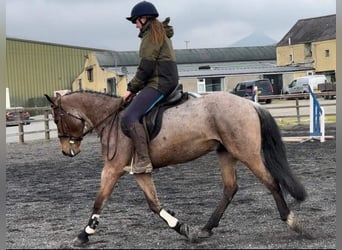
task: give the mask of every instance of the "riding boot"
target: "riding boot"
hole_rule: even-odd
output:
[[[152,164],[150,160],[148,150],[147,139],[143,125],[140,123],[134,123],[130,125],[128,129],[128,133],[133,142],[134,147],[135,151],[135,155],[137,156],[137,159],[135,159],[133,166],[126,166],[125,165],[124,170],[128,172],[132,172],[135,174],[147,173],[151,173],[152,171]]]

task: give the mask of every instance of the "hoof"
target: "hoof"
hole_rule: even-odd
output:
[[[61,249],[74,249],[82,247],[84,247],[85,244],[89,242],[89,239],[88,234],[83,231],[79,234],[79,235],[70,242],[63,242],[60,246]]]
[[[87,236],[87,240],[83,239],[82,241],[79,237],[77,237],[72,240],[73,241],[68,242],[66,241],[61,244],[59,248],[60,249],[79,249],[79,248],[84,246],[89,240]]]
[[[314,239],[315,237],[310,233],[306,230],[304,228],[302,223],[298,221],[297,221],[291,226],[290,227],[291,229],[300,235],[307,239]]]
[[[295,218],[292,212],[288,215],[287,221],[286,221],[287,223],[290,228],[291,229],[302,236],[308,239],[314,239],[314,236],[312,235],[304,229],[303,224],[302,222]]]
[[[89,237],[88,237],[89,235],[84,231],[82,231],[74,240],[75,243],[81,245],[85,244],[85,243],[89,242]]]
[[[300,221],[294,217],[293,213],[291,212],[288,216],[286,223],[287,223],[290,228],[291,229],[296,232],[300,234],[301,234],[302,230],[302,226]]]
[[[188,240],[192,243],[196,243],[200,241],[202,239],[210,237],[212,234],[212,232],[208,230],[199,228],[193,228],[185,224],[183,224],[181,228],[181,234],[187,237]]]
[[[202,228],[198,233],[198,237],[201,238],[208,238],[213,235],[212,231],[210,230],[209,230]]]

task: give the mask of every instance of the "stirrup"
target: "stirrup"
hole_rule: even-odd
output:
[[[127,166],[126,166],[122,169],[130,174],[136,174],[151,173],[153,169],[152,163],[150,162],[146,165],[144,169],[142,168],[143,171],[139,171],[139,173],[135,167],[134,162],[134,157],[133,155],[131,162],[131,164]]]

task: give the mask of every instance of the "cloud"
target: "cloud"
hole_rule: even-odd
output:
[[[240,39],[249,35],[254,32],[262,32],[278,42],[299,19],[308,18],[336,13],[336,0],[296,0],[295,7],[286,0],[240,0],[236,1],[218,0],[173,0],[172,2],[163,0],[151,0],[157,8],[160,14],[160,19],[171,16],[171,23],[175,29],[175,35],[173,39],[175,48],[185,48],[185,41],[191,41],[187,44],[192,48],[226,47]],[[137,50],[139,46],[138,30],[124,18],[129,16],[132,8],[139,0],[22,0],[8,0],[6,8],[6,34],[10,37],[80,46],[116,50]]]

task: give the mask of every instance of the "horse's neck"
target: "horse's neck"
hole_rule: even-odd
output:
[[[89,120],[93,125],[94,126],[102,122],[119,111],[121,103],[121,99],[103,95],[104,96],[93,94],[89,94],[83,101],[79,102],[79,111],[80,111],[86,116],[85,118]]]

